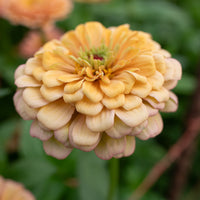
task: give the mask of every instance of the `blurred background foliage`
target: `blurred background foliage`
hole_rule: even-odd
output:
[[[184,131],[187,113],[191,105],[191,98],[196,87],[196,74],[200,61],[200,0],[112,0],[108,3],[94,4],[75,3],[73,13],[66,19],[57,23],[58,27],[65,31],[73,29],[79,24],[88,21],[99,21],[107,27],[112,26],[117,26],[125,23],[130,24],[131,29],[145,31],[151,33],[154,39],[158,42],[176,58],[181,62],[183,69],[183,77],[174,90],[179,98],[179,110],[175,113],[163,114],[164,122],[164,130],[158,137],[145,141],[141,141],[137,140],[135,153],[130,157],[120,159],[120,168],[118,200],[126,200],[142,181],[150,170],[167,152],[174,143],[180,138]],[[29,29],[21,26],[14,26],[4,19],[0,18],[0,23],[0,131],[0,174],[7,178],[10,178],[23,183],[30,190],[31,190],[38,200],[70,200],[74,199],[85,200],[105,200],[108,191],[109,179],[108,162],[101,160],[95,156],[94,152],[86,153],[74,150],[66,160],[58,160],[48,156],[43,151],[42,144],[38,139],[32,138],[29,134],[30,122],[21,120],[14,108],[12,99],[16,88],[14,84],[14,72],[18,65],[22,64],[26,61],[21,58],[18,53],[17,47],[20,42]],[[200,152],[196,150],[193,161],[190,164],[189,178],[185,186],[181,199],[200,199],[199,189],[200,187],[200,161],[199,163]],[[171,168],[164,173],[153,187],[142,199],[145,200],[162,200],[169,199],[173,176],[176,172],[176,168],[173,164]],[[198,139],[197,144],[198,148],[200,144]]]

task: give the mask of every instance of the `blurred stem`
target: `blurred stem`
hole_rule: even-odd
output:
[[[112,158],[109,163],[109,167],[110,179],[110,183],[109,187],[108,196],[107,200],[116,200],[117,198],[118,187],[119,173],[119,159]]]

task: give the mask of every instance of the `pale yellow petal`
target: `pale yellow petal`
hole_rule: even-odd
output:
[[[165,81],[163,85],[163,87],[164,87],[169,90],[170,90],[176,87],[176,86],[178,82],[178,80],[167,80],[169,81]]]
[[[85,24],[85,29],[88,36],[89,40],[90,47],[94,47],[96,48],[100,46],[102,41],[103,30],[104,28],[101,23],[97,22],[89,22]]]
[[[129,135],[134,136],[135,136],[142,132],[142,130],[146,128],[148,124],[148,120],[146,120],[140,124],[139,125],[134,127],[133,129],[132,127],[132,130]]]
[[[32,77],[28,75],[24,75],[20,76],[20,77],[16,79],[15,84],[16,86],[20,88],[21,86],[21,88],[24,87],[34,87],[41,86],[41,82],[38,81]]]
[[[152,75],[147,78],[149,83],[151,84],[152,88],[153,89],[158,90],[162,87],[164,82],[164,78],[162,74],[160,72],[156,71],[155,74]]]
[[[46,127],[52,130],[56,130],[67,124],[71,118],[72,114],[74,113],[74,109],[75,109],[72,105],[68,104],[67,104],[62,100],[57,100],[59,101],[52,102],[45,106],[40,109],[37,115],[38,120]]]
[[[129,70],[126,70],[126,72],[132,75],[137,81],[138,82],[143,83],[143,84],[147,83],[147,78],[145,76],[141,75],[140,75],[137,73],[133,72]]]
[[[155,99],[149,96],[144,99],[144,100],[150,104],[154,109],[158,109],[159,110],[164,108],[165,104],[165,102],[159,102]]]
[[[64,73],[60,75],[57,79],[60,81],[65,82],[63,83],[67,83],[79,80],[82,78],[80,76],[76,74],[72,74],[65,72]]]
[[[156,69],[153,57],[151,56],[145,55],[141,55],[139,56],[138,56],[134,58],[132,63],[131,63],[134,67],[139,69],[139,71],[137,73],[144,76],[149,76],[154,74],[156,70]]]
[[[33,137],[39,138],[40,140],[45,141],[49,139],[53,136],[53,131],[50,131],[52,130],[42,128],[42,127],[38,121],[36,120],[35,119],[31,125],[30,130],[30,135]]]
[[[101,112],[101,111],[103,107],[104,106],[100,103],[94,103],[87,99],[88,98],[83,98],[81,101],[77,102],[75,106],[76,106],[76,107],[77,112],[87,115],[92,115],[92,116],[96,115]]]
[[[43,143],[43,147],[45,151],[48,155],[52,156],[58,159],[63,159],[65,158],[71,153],[72,149],[70,148],[65,147],[62,143],[58,142],[56,139],[52,138],[44,142]]]
[[[79,80],[81,81],[76,81],[68,83],[65,85],[64,90],[65,93],[70,94],[74,93],[81,88],[82,84],[83,84],[83,80]]]
[[[146,108],[142,103],[139,107],[135,108],[132,110],[128,111],[120,109],[116,109],[115,111],[117,116],[127,125],[131,127],[134,127],[138,125],[144,121],[148,118],[148,112]]]
[[[42,81],[43,77],[44,73],[45,75],[45,70],[41,67],[37,67],[35,68],[34,68],[33,72],[33,76],[34,76],[36,80],[41,81]]]
[[[159,109],[157,109],[154,107],[153,107],[148,103],[144,103],[144,104],[146,107],[148,111],[150,117],[151,116],[156,115],[158,113]]]
[[[158,90],[154,90],[150,92],[152,93],[150,93],[149,96],[154,98],[159,102],[164,102],[168,100],[169,98],[169,91],[163,87]]]
[[[96,144],[99,141],[100,137],[100,133],[98,132],[91,131],[86,125],[85,121],[85,117],[80,115],[72,122],[72,123],[70,127],[69,134],[70,142],[74,147],[74,144],[76,148],[80,146],[92,146]]]
[[[126,135],[127,135],[132,131],[132,127],[130,127],[128,126],[117,117],[115,117],[113,126],[109,129],[105,131],[110,137],[115,138],[120,138]]]
[[[63,75],[63,72],[62,71],[54,70],[50,70],[46,72],[43,74],[43,79],[42,79],[44,84],[48,87],[53,87],[62,85],[63,83],[57,79],[62,75]]]
[[[34,58],[30,58],[30,60],[29,58],[25,65],[25,73],[28,75],[32,75],[33,72],[35,68],[40,67],[42,66],[42,62],[41,64],[40,61],[38,59]]]
[[[174,93],[170,92],[170,96],[169,100],[165,103],[165,107],[162,109],[160,110],[163,112],[175,112],[177,110],[178,106],[178,99],[176,95]]]
[[[132,89],[131,94],[133,94],[142,98],[146,98],[144,97],[148,96],[152,89],[152,87],[148,82],[146,83],[136,82]]]
[[[97,102],[101,101],[101,100],[103,97],[103,95],[99,87],[99,84],[95,82],[85,81],[83,84],[82,88],[83,92],[86,96],[87,98],[93,102],[97,103]]]
[[[126,136],[126,144],[123,154],[124,157],[127,157],[133,154],[135,149],[135,137],[133,136]]]
[[[159,134],[160,134],[163,128],[163,123],[162,118],[159,113],[153,116],[148,118],[148,124],[146,128],[139,134],[138,133],[137,137],[142,140],[146,140],[150,138],[154,137]]]
[[[91,130],[95,132],[102,132],[112,127],[114,123],[114,116],[115,114],[113,110],[103,109],[100,113],[94,116],[88,116],[86,117],[86,121],[87,127]]]
[[[123,82],[121,81],[115,80],[111,80],[109,84],[105,84],[105,83],[101,81],[100,83],[100,87],[101,89],[104,93],[106,95],[109,97],[114,97],[124,92],[125,88],[125,86]]]
[[[30,107],[30,106],[27,105],[23,99],[22,94],[23,96],[23,90],[18,90],[15,94],[13,99],[14,101],[15,108],[16,110],[19,114],[24,120],[31,120],[36,118],[37,112],[39,110]]]
[[[14,78],[15,76],[15,80],[21,76],[24,75],[24,71],[25,65],[20,65],[15,71]]]
[[[125,88],[124,92],[125,94],[129,94],[131,91],[135,82],[136,78],[134,76],[127,72],[123,72],[117,75],[112,79],[117,80],[119,80],[123,82],[125,86]]]
[[[69,140],[69,126],[70,124],[69,123],[64,126],[55,131],[54,130],[54,135],[55,139],[56,139],[60,142],[66,146],[67,144],[68,146]]]
[[[61,86],[53,87],[49,87],[51,88],[44,86],[46,85],[42,85],[42,87],[40,89],[41,95],[48,101],[54,101],[62,97],[63,96],[63,92],[64,88]]]
[[[182,75],[182,68],[180,63],[175,59],[171,58],[167,58],[166,60],[165,58],[166,66],[166,73],[164,75],[165,80],[180,80]]]
[[[125,102],[125,98],[124,94],[121,94],[113,98],[111,98],[104,96],[104,97],[102,101],[102,102],[108,109],[112,109],[117,108],[123,106]]]
[[[49,103],[49,101],[47,101],[47,100],[42,97],[44,96],[42,96],[39,88],[26,88],[25,90],[24,88],[23,97],[24,101],[31,107],[36,108],[38,108],[43,106]]]
[[[118,139],[112,138],[108,136],[105,134],[103,134],[102,138],[97,147],[95,148],[95,152],[98,157],[104,160],[108,160],[115,156],[116,155],[123,153],[125,149],[126,143],[126,138],[124,137]]]
[[[165,74],[166,70],[166,68],[164,56],[163,56],[159,54],[155,54],[153,55],[155,64],[157,71],[158,71],[162,74]]]
[[[63,94],[63,98],[66,103],[71,103],[76,102],[82,100],[84,95],[81,89],[77,91],[72,94]]]
[[[125,101],[123,107],[125,110],[131,110],[136,107],[137,107],[142,104],[142,99],[140,97],[133,95],[125,95]]]

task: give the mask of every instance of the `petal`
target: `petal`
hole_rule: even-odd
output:
[[[132,127],[130,127],[128,126],[117,117],[115,117],[114,124],[111,128],[105,131],[110,137],[115,138],[121,138],[123,136],[127,135],[132,131]]]
[[[43,141],[45,141],[49,139],[53,136],[53,131],[46,129],[42,128],[42,125],[36,120],[35,119],[31,125],[30,131],[30,135],[33,137],[35,137]]]
[[[81,78],[78,74],[74,74],[66,73],[67,72],[64,73],[57,78],[58,80],[63,82],[66,83],[76,81],[81,79]]]
[[[125,101],[125,97],[124,94],[121,94],[115,97],[116,98],[111,98],[104,96],[103,101],[102,99],[102,103],[109,109],[112,109],[117,108],[123,106]]]
[[[178,82],[178,80],[167,80],[169,81],[165,81],[163,87],[164,87],[169,90],[170,90],[176,87],[176,86]]]
[[[30,58],[30,60],[29,58],[25,65],[25,73],[28,75],[32,75],[33,72],[36,67],[41,66],[42,66],[42,62],[41,64],[38,59],[34,58]]]
[[[42,97],[41,93],[39,88],[26,88],[25,90],[24,88],[23,97],[24,101],[30,106],[34,108],[42,107],[43,106],[49,103],[49,102]]]
[[[152,108],[153,106],[154,109],[158,109],[159,110],[164,108],[165,104],[164,102],[159,103],[161,102],[159,102],[155,99],[150,97],[146,97],[144,100],[150,104]]]
[[[46,85],[41,85],[43,86],[40,89],[41,95],[48,101],[54,101],[62,97],[63,95],[63,90],[64,90],[62,86],[58,87],[60,86],[56,87],[51,87],[51,88],[44,86]]]
[[[56,139],[60,142],[66,146],[68,143],[69,137],[68,139],[69,131],[69,123],[59,129],[55,131],[54,130],[54,135],[55,139]]]
[[[65,85],[64,90],[65,93],[70,94],[74,93],[81,88],[83,81],[84,80],[79,80],[81,81],[76,81],[68,83]]]
[[[163,112],[175,112],[177,110],[178,106],[178,99],[176,95],[174,93],[170,92],[170,96],[169,100],[165,103],[165,107],[162,109],[160,110]]]
[[[164,102],[168,100],[169,98],[169,91],[163,87],[158,90],[151,91],[151,94],[150,92],[149,96],[154,98],[159,102]]]
[[[156,70],[153,57],[148,55],[140,55],[134,58],[132,63],[131,63],[134,67],[139,69],[139,71],[137,73],[144,76],[149,76],[154,74]]]
[[[135,136],[142,132],[142,130],[146,128],[148,124],[148,120],[146,120],[140,124],[132,129],[131,133],[128,135]]]
[[[59,101],[52,102],[45,106],[40,109],[37,115],[38,120],[46,127],[52,130],[56,130],[67,124],[71,118],[71,117],[74,112],[74,107],[69,104],[64,103],[64,101],[62,100],[57,100]]]
[[[132,109],[137,107],[142,104],[142,100],[141,98],[134,95],[126,95],[125,97],[125,101],[123,107],[125,110],[132,110]]]
[[[112,127],[114,123],[114,112],[113,110],[103,109],[100,113],[94,116],[88,116],[86,117],[86,121],[87,127],[91,130],[95,132],[101,132],[106,130]]]
[[[163,128],[163,122],[160,114],[159,113],[154,116],[150,117],[149,117],[148,121],[148,125],[147,126],[141,133],[137,135],[138,138],[142,140],[146,140],[150,138],[154,137],[160,133],[161,133],[161,132]]]
[[[164,80],[163,76],[160,72],[156,71],[155,74],[151,75],[153,76],[148,77],[148,82],[152,85],[152,89],[154,89],[159,90],[162,86],[164,82]]]
[[[15,84],[17,87],[36,87],[41,85],[41,83],[36,80],[32,77],[27,75],[24,75],[20,76],[20,77],[16,79]]]
[[[94,132],[87,128],[85,121],[85,117],[80,115],[72,122],[72,123],[70,126],[69,133],[70,143],[77,148],[82,147],[88,147],[92,146],[92,147],[97,144],[97,143],[100,139],[100,133],[98,132]]]
[[[123,137],[119,139],[115,139],[110,137],[105,134],[103,134],[102,138],[97,147],[95,148],[95,152],[98,157],[104,160],[108,160],[115,156],[116,155],[122,153],[125,149],[126,143],[126,139],[127,138]]]
[[[153,55],[156,68],[161,74],[165,74],[166,70],[165,60],[163,56],[159,54],[155,54]]]
[[[136,82],[135,85],[134,85],[132,90],[131,93],[132,94],[136,95],[142,98],[144,98],[151,92],[152,88],[152,86],[147,82],[148,83],[144,83]]]
[[[25,65],[20,65],[15,71],[14,78],[15,76],[15,80],[21,76],[24,75],[24,71]]]
[[[54,66],[54,65],[58,64],[63,66],[63,70],[64,68],[64,67],[66,64],[61,58],[54,53],[50,51],[44,51],[43,56],[43,66],[45,70],[51,70]],[[56,49],[55,47],[54,49]]]
[[[125,86],[123,82],[121,81],[115,80],[111,80],[109,84],[105,84],[102,80],[100,83],[100,87],[101,89],[104,93],[106,95],[109,97],[114,97],[124,92],[125,88]]]
[[[87,115],[92,115],[92,116],[96,115],[101,112],[101,111],[103,107],[104,106],[100,103],[94,103],[90,101],[86,98],[83,98],[81,101],[77,102],[75,106],[76,106],[76,108],[77,112]]]
[[[103,95],[98,85],[98,83],[87,81],[86,80],[83,84],[82,91],[83,89],[83,93],[87,96],[87,98],[93,102],[97,103],[97,102],[101,101],[101,100],[103,97]]]
[[[37,67],[35,68],[34,68],[33,72],[33,76],[34,76],[36,80],[41,81],[42,81],[43,77],[44,73],[45,75],[45,70],[41,67]]]
[[[79,101],[83,98],[84,95],[81,89],[72,94],[63,94],[64,101],[67,103],[71,103]]]
[[[16,110],[19,114],[24,120],[31,120],[36,118],[37,113],[37,109],[34,109],[28,106],[24,101],[22,96],[23,92],[23,90],[18,90],[15,94],[13,100],[14,98],[14,103]]]
[[[65,158],[71,153],[72,149],[70,148],[65,147],[64,145],[53,138],[52,138],[44,142],[43,143],[43,147],[45,151],[48,155],[52,156],[58,159],[63,159]]]
[[[137,73],[127,70],[126,71],[126,72],[132,75],[137,81],[138,82],[143,83],[143,84],[147,83],[147,78],[145,76],[141,75],[140,75]]]
[[[128,156],[132,155],[135,149],[135,137],[131,136],[126,136],[126,144],[125,149],[123,153],[124,158],[125,157],[129,157]]]
[[[136,79],[135,78],[134,76],[127,72],[123,72],[119,74],[112,79],[117,80],[119,80],[123,82],[125,86],[125,90],[124,92],[125,94],[129,94],[130,93],[132,89]]]
[[[91,47],[95,47],[95,48],[99,47],[102,41],[103,28],[104,28],[101,23],[97,22],[89,22],[85,24],[85,26],[89,42],[90,46]]]
[[[159,110],[153,107],[149,104],[148,103],[144,103],[144,104],[146,107],[150,117],[151,116],[152,116],[157,114]]]
[[[46,72],[45,72],[43,76],[43,80],[42,78],[44,84],[48,87],[53,87],[62,85],[63,83],[57,79],[62,75],[63,75],[64,72],[56,70],[50,70]]]
[[[166,64],[166,72],[164,76],[165,80],[180,80],[182,75],[182,68],[180,63],[175,59],[171,58],[167,58],[166,60],[165,58]]]
[[[120,109],[116,109],[116,115],[126,124],[131,127],[134,127],[138,125],[144,121],[148,118],[148,112],[146,108],[142,103],[140,106],[132,110],[128,111]]]

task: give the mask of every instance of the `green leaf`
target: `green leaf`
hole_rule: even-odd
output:
[[[78,160],[78,167],[77,165],[78,171],[78,176],[80,183],[79,190],[80,200],[102,200],[106,199],[108,191],[108,176],[106,166],[106,161],[100,159],[93,153],[95,152],[80,152]]]

